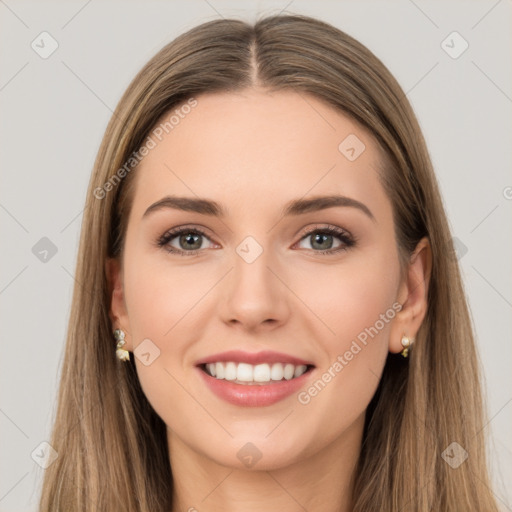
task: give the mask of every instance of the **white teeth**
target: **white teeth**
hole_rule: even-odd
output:
[[[290,364],[286,364],[284,368],[284,378],[287,380],[289,380],[293,378],[295,369],[294,365]]]
[[[255,382],[269,382],[270,380],[270,368],[268,364],[260,364],[255,366],[254,365],[253,374],[253,378]]]
[[[237,365],[233,362],[228,362],[225,366],[225,379],[228,380],[236,380],[237,376]],[[217,363],[217,365],[224,365],[224,363]]]
[[[295,367],[294,376],[295,378],[301,376],[307,370],[307,366],[305,365],[302,365]]]
[[[205,365],[208,373],[213,377],[241,383],[251,383],[255,382],[262,383],[273,381],[288,380],[299,377],[307,371],[307,365],[298,365],[279,363],[275,363],[271,365],[266,363],[255,365],[245,363],[223,362],[217,362],[215,363],[209,363]]]
[[[253,369],[252,365],[244,363],[240,363],[238,364],[237,373],[237,380],[245,382],[248,382],[253,381]]]
[[[220,364],[221,363],[212,364],[215,368],[215,372],[213,375],[220,379],[222,379],[226,376],[225,375],[224,365]]]
[[[281,363],[276,363],[272,365],[271,374],[271,379],[274,380],[282,380],[284,375],[284,371],[283,366]]]

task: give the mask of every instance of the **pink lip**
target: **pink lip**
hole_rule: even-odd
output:
[[[234,405],[248,407],[259,407],[272,405],[297,392],[305,383],[310,376],[311,372],[310,370],[298,377],[290,380],[275,381],[271,381],[267,384],[237,384],[233,382],[215,378],[206,373],[201,367],[196,367],[205,383],[216,396]],[[277,362],[285,362],[281,360]]]
[[[226,362],[245,363],[253,365],[268,363],[288,363],[296,365],[304,365],[313,366],[313,362],[306,361],[290,355],[282,353],[270,351],[264,351],[256,353],[250,353],[237,350],[233,350],[216,354],[200,360],[195,364],[198,366],[209,363],[222,362]]]

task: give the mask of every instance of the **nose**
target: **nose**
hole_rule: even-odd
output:
[[[220,305],[220,310],[223,321],[229,324],[236,324],[248,331],[265,330],[272,330],[286,322],[290,314],[289,299],[290,292],[286,286],[286,278],[282,275],[275,260],[268,250],[264,250],[255,260],[245,258],[242,252],[235,254],[233,260],[233,269],[224,280],[223,300]]]

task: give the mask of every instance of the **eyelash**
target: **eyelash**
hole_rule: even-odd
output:
[[[341,251],[345,251],[356,244],[356,239],[346,231],[335,226],[330,225],[326,227],[312,229],[307,232],[300,238],[299,242],[311,235],[316,234],[326,234],[335,236],[344,244],[336,249],[320,250],[313,250],[314,254],[327,255],[331,255]],[[182,234],[197,234],[209,239],[208,235],[199,228],[180,227],[169,230],[157,239],[157,246],[173,254],[178,254],[182,256],[197,256],[202,249],[198,249],[189,251],[184,251],[167,245],[171,240]]]

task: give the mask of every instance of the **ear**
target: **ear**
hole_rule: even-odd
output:
[[[125,350],[133,351],[131,338],[129,321],[124,294],[123,273],[119,259],[113,258],[108,258],[105,265],[105,269],[107,278],[109,295],[111,298],[109,313],[112,326],[112,332],[116,329],[122,329],[126,335],[126,341]]]
[[[393,353],[400,353],[403,349],[401,342],[402,336],[407,336],[409,338],[415,338],[424,319],[428,308],[428,289],[432,265],[431,247],[428,238],[424,237],[419,242],[409,260],[408,267],[404,273],[404,277],[400,285],[397,300],[402,306],[402,308],[395,317],[391,329],[391,335],[389,343],[389,350]]]

